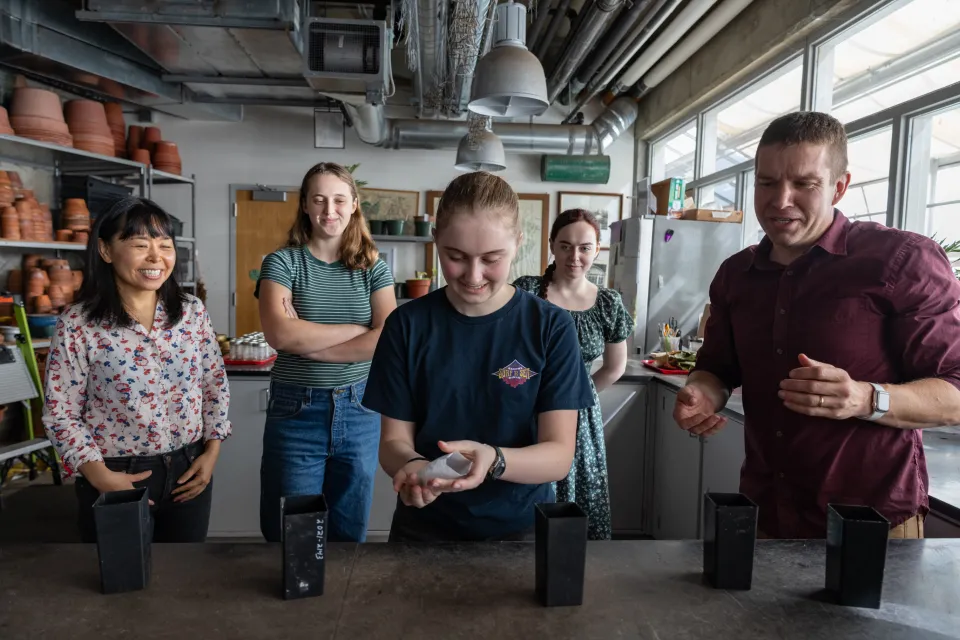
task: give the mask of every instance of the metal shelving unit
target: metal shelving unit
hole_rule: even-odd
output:
[[[426,244],[433,242],[433,238],[429,236],[416,236],[394,235],[377,234],[371,236],[375,241],[382,242],[416,243]]]
[[[6,240],[0,239],[0,248],[22,249],[29,250],[45,250],[68,251],[86,251],[86,245],[81,243],[59,242],[43,242]]]
[[[15,136],[0,134],[0,161],[52,171],[53,177],[53,192],[51,207],[52,211],[58,211],[62,199],[60,195],[60,177],[67,175],[88,175],[113,180],[120,184],[136,187],[141,197],[151,198],[154,185],[188,185],[191,190],[190,225],[190,236],[175,238],[176,244],[195,245],[196,219],[196,199],[195,176],[180,176],[156,170],[151,166],[125,159],[101,155],[72,148]],[[0,250],[11,249],[50,250],[60,255],[60,251],[84,251],[86,246],[75,243],[49,242],[27,242],[0,240]],[[195,286],[195,283],[182,283],[186,286]]]

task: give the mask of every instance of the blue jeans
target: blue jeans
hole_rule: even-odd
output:
[[[261,470],[260,531],[269,543],[281,541],[282,517],[280,507],[280,496],[324,494],[328,507],[328,540],[364,542],[372,500],[375,471],[377,467],[380,430],[380,415],[361,406],[366,385],[364,381],[332,389],[312,388],[272,381],[263,440]]]

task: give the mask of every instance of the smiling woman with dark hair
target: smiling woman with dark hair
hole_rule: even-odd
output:
[[[85,277],[77,301],[60,316],[48,358],[43,425],[62,458],[65,477],[75,474],[81,536],[86,543],[96,540],[92,506],[100,493],[142,487],[148,488],[155,542],[198,542],[206,538],[212,495],[212,476],[221,441],[230,435],[231,427],[227,417],[229,395],[223,363],[207,311],[198,299],[183,292],[172,276],[177,261],[171,217],[153,202],[136,197],[119,201],[97,219],[90,236]]]

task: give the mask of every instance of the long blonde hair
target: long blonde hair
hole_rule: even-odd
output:
[[[438,204],[436,216],[436,233],[441,233],[455,214],[482,211],[498,214],[513,230],[519,232],[519,198],[507,182],[494,174],[480,171],[462,174],[448,184]]]
[[[351,173],[344,167],[335,163],[318,163],[309,169],[303,179],[300,190],[300,199],[296,219],[288,234],[287,247],[299,247],[309,243],[312,233],[312,226],[306,211],[310,182],[315,176],[325,174],[333,175],[348,185],[356,205],[347,226],[342,235],[340,247],[341,261],[346,268],[351,270],[368,269],[374,265],[379,254],[361,210],[357,185]]]

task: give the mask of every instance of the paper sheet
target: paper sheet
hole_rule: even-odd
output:
[[[472,462],[458,452],[454,452],[440,457],[432,461],[417,473],[418,478],[421,484],[436,478],[454,480],[462,477],[468,474],[472,466]]]

